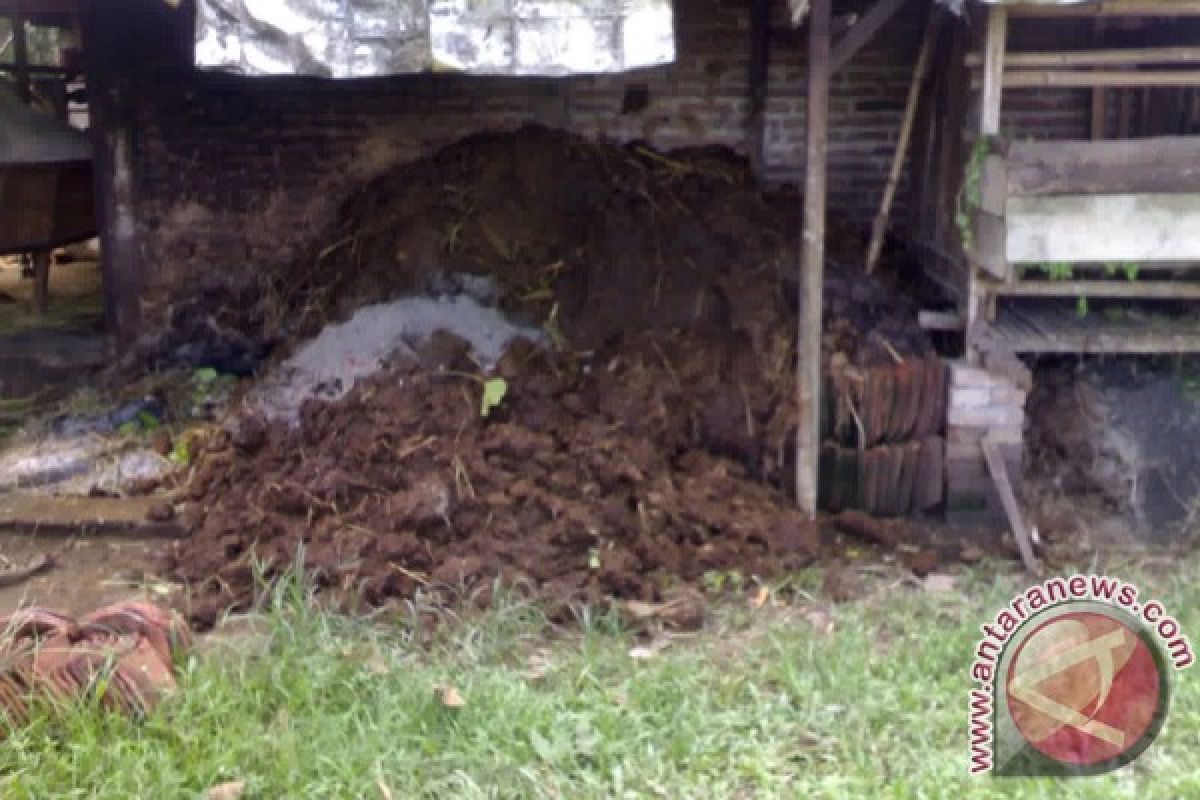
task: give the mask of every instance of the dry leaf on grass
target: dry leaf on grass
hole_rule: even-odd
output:
[[[438,687],[438,692],[442,705],[447,708],[451,708],[455,709],[464,707],[467,703],[459,690],[452,686]]]
[[[926,591],[934,593],[940,593],[949,592],[955,590],[957,586],[957,578],[953,575],[941,573],[931,573],[923,579],[923,587]]]
[[[967,564],[975,564],[982,560],[986,554],[980,547],[973,545],[965,545],[960,552],[960,559]]]
[[[236,800],[244,793],[246,785],[244,781],[231,781],[217,784],[209,788],[206,794],[207,800]]]
[[[810,608],[803,612],[804,619],[817,631],[825,635],[832,634],[834,627],[833,617],[825,610],[818,608]]]
[[[660,639],[647,644],[634,646],[629,652],[630,658],[634,660],[646,660],[651,659],[657,656],[669,646],[669,640],[664,639]]]
[[[660,622],[666,626],[682,630],[698,630],[703,626],[705,611],[704,596],[697,591],[685,588],[676,591],[662,603],[649,603],[638,601],[627,601],[620,605],[631,623]]]
[[[550,672],[553,667],[553,660],[552,655],[549,650],[543,648],[536,651],[529,656],[529,667],[524,673],[525,678],[529,680],[539,680],[543,678]]]

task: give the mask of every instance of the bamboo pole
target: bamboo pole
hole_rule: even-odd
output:
[[[867,274],[872,273],[879,259],[895,194],[901,177],[911,138],[920,97],[920,91],[925,79],[930,58],[940,25],[941,18],[936,10],[931,10],[914,69],[907,98],[904,116],[888,180],[885,187],[880,209],[874,220],[871,238],[868,248],[865,267]]]
[[[1062,66],[1096,66],[1158,64],[1200,64],[1200,47],[1182,47],[1163,47],[1085,50],[1011,52],[1006,54],[1006,62],[1009,66],[1038,68]],[[980,67],[984,61],[980,53],[970,53],[965,60],[968,67]]]
[[[1108,87],[1200,87],[1200,70],[1124,71],[1040,70],[1011,70],[1005,72],[1003,78],[1003,88],[1010,89],[1048,87],[1075,88]]]
[[[798,506],[810,517],[815,517],[817,510],[820,427],[821,352],[824,254],[826,215],[826,180],[830,67],[830,30],[831,0],[813,0],[810,19],[807,101],[807,139],[806,144],[804,214],[797,337],[797,383],[796,490]]]

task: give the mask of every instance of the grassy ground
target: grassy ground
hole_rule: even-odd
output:
[[[34,330],[93,331],[103,317],[103,299],[99,266],[93,263],[75,263],[52,267],[50,275],[50,302],[46,314],[39,314],[32,309],[33,280],[22,277],[16,260],[0,257],[0,336]]]
[[[800,576],[795,599],[758,608],[734,598],[715,609],[703,634],[659,639],[649,647],[607,615],[584,615],[580,629],[553,631],[534,607],[514,601],[480,617],[441,626],[439,633],[419,645],[405,626],[373,626],[307,610],[298,591],[278,592],[259,637],[236,637],[194,656],[185,668],[183,691],[141,726],[85,710],[56,723],[43,721],[11,735],[0,753],[0,796],[7,798],[203,798],[207,786],[242,780],[245,798],[867,798],[1179,798],[1200,796],[1200,772],[1193,765],[1200,724],[1200,689],[1192,673],[1180,673],[1171,714],[1160,739],[1138,762],[1111,776],[1063,781],[969,778],[966,773],[965,712],[969,662],[979,626],[1023,581],[980,569],[946,592],[932,592],[873,577],[863,599],[832,608],[813,598],[820,575]],[[1200,558],[1170,568],[1124,570],[1163,600],[1195,637],[1200,637]]]

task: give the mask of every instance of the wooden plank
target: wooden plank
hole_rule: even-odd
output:
[[[43,314],[48,310],[49,296],[49,276],[52,252],[48,250],[41,250],[33,254],[34,272],[34,286],[33,297],[34,307],[37,313]]]
[[[1079,140],[1039,141],[1015,141],[1009,147],[1007,165],[1007,193],[1016,196],[1031,196],[1067,194],[1144,193],[1200,192],[1200,137],[1162,137],[1134,140],[1087,141]]]
[[[1017,297],[1069,297],[1084,296],[1094,298],[1190,299],[1200,299],[1200,283],[1157,281],[1132,281],[1124,280],[1100,281],[1074,280],[1068,281],[1038,280],[1034,281],[1020,281],[1009,284],[998,285],[992,289],[998,294]]]
[[[1106,263],[1115,261],[1152,262],[1200,260],[1200,194],[1128,194],[1124,195],[1074,195],[1047,197],[1013,197],[1008,200],[1006,218],[1006,258],[1011,263]]]
[[[37,75],[68,76],[76,71],[58,66],[48,66],[30,65],[20,68],[12,64],[0,65],[0,74],[24,72],[30,75]]]
[[[1077,165],[1044,165],[1032,164],[1009,168],[1007,178],[1008,195],[1028,197],[1119,193],[1124,194],[1200,194],[1200,161],[1183,160],[1178,162],[1136,165],[1081,163]]]
[[[1009,192],[1008,188],[1007,167],[1005,159],[1001,155],[993,154],[985,158],[982,165],[980,184],[980,199],[979,208],[983,211],[998,217],[1003,217],[1006,203]]]
[[[1097,87],[1092,90],[1091,106],[1090,135],[1091,140],[1099,140],[1105,138],[1107,127],[1107,90],[1103,87]],[[1106,22],[1102,19],[1093,19],[1092,26],[1092,44],[1098,47],[1103,45]],[[1200,48],[1196,48],[1196,54],[1200,56]],[[1016,64],[1010,60],[1010,64]]]
[[[981,443],[988,469],[1000,498],[1026,570],[1031,574],[1039,574],[1040,567],[1034,553],[1031,539],[1025,524],[1008,474],[1006,465],[996,441],[988,434]]]
[[[988,17],[984,56],[983,88],[981,130],[982,135],[990,136],[999,135],[1005,70],[1004,66],[1007,35],[1007,9],[1002,6],[991,6],[988,10]]]
[[[1013,310],[1003,310],[994,324],[979,325],[971,331],[969,345],[983,352],[1000,352],[1034,355],[1148,355],[1200,353],[1200,325],[1181,318],[1157,321],[1145,318],[1113,321],[1095,314],[1081,319],[1072,308],[1049,311],[1026,311],[1022,316],[1024,324],[1017,326]]]
[[[11,16],[13,43],[13,71],[16,87],[16,93],[22,101],[28,102],[30,97],[30,83],[29,62],[26,31],[26,19],[20,3],[16,3]]]
[[[918,312],[918,325],[924,330],[934,332],[962,332],[965,326],[962,316],[957,312],[946,312],[923,310]]]
[[[749,65],[748,84],[749,108],[747,113],[748,153],[753,168],[760,179],[765,173],[765,112],[768,89],[768,78],[771,0],[753,0],[749,36]]]
[[[1169,70],[1123,71],[1101,70],[1092,71],[1082,70],[1035,70],[1018,69],[1005,71],[1003,75],[1003,89],[1052,88],[1131,87],[1200,87],[1200,70]],[[986,75],[983,82],[986,87]],[[973,87],[977,87],[973,80]]]
[[[936,9],[931,9],[911,79],[902,123],[888,178],[879,210],[873,222],[872,231],[867,253],[865,268],[868,274],[873,272],[881,253],[892,204],[900,180],[908,150],[920,97],[920,91],[926,77],[928,66],[942,17]]]
[[[821,354],[826,212],[826,179],[830,70],[830,34],[831,0],[812,0],[810,19],[807,98],[807,119],[804,210],[797,341],[797,396],[796,495],[800,509],[812,519],[817,514],[818,468],[820,441]]]
[[[906,0],[876,0],[875,4],[869,9],[831,51],[830,60],[831,73],[835,73],[847,64],[905,4]]]
[[[1195,16],[1200,15],[1200,0],[1092,0],[1092,2],[1061,4],[1014,3],[1007,6],[1011,15],[1015,17],[1078,17],[1109,16]]]
[[[13,16],[19,13],[32,16],[45,15],[76,15],[79,10],[79,0],[0,0],[0,16]]]
[[[983,211],[977,211],[974,216],[975,233],[973,250],[971,254],[971,259],[974,266],[983,270],[996,279],[1007,280],[1010,276],[1006,226],[1005,219]]]
[[[1008,52],[1005,57],[1006,65],[1012,67],[1099,66],[1154,64],[1200,64],[1200,47],[1159,47],[1077,50],[1034,52]],[[982,67],[983,57],[980,53],[970,53],[966,58],[966,64],[971,67]]]
[[[171,499],[158,496],[123,498],[96,498],[77,496],[55,496],[22,491],[0,493],[0,532],[47,536],[110,536],[124,538],[180,538],[189,532],[177,522],[156,523],[148,519],[151,508]]]

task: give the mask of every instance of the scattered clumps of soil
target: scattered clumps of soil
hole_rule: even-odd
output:
[[[189,487],[191,537],[176,544],[169,558],[170,575],[190,585],[190,614],[197,625],[210,625],[222,609],[245,607],[253,601],[258,560],[269,578],[301,562],[331,605],[344,608],[360,601],[375,607],[437,586],[487,590],[493,578],[537,586],[548,599],[564,603],[616,596],[657,603],[677,580],[696,581],[709,571],[732,570],[766,576],[809,563],[818,551],[817,531],[784,495],[752,479],[743,466],[708,453],[690,433],[697,409],[684,387],[662,379],[663,369],[643,371],[615,359],[586,372],[518,345],[499,365],[511,388],[502,405],[484,419],[479,412],[479,384],[470,378],[404,367],[365,380],[338,403],[307,402],[297,428],[252,418],[209,442]]]
[[[817,555],[817,531],[783,491],[794,475],[798,197],[759,188],[745,162],[723,149],[659,153],[645,146],[591,142],[567,133],[530,126],[519,131],[475,135],[372,181],[346,202],[338,222],[299,264],[270,280],[261,320],[288,321],[270,336],[309,336],[362,307],[414,294],[485,296],[517,324],[540,328],[554,347],[553,356],[518,338],[496,368],[509,388],[500,407],[481,417],[479,367],[437,354],[468,351],[462,340],[419,350],[331,402],[306,401],[294,426],[253,417],[213,439],[198,459],[188,491],[194,507],[180,514],[194,535],[174,548],[169,570],[190,585],[192,618],[204,626],[223,609],[251,603],[259,560],[270,577],[301,562],[332,606],[381,605],[444,584],[487,590],[493,577],[531,584],[561,603],[613,596],[656,604],[673,583],[695,581],[711,570],[766,576],[804,564]],[[857,270],[842,269],[827,275],[824,358],[842,371],[926,358],[932,352],[911,308],[891,288]],[[830,251],[861,257],[860,243],[834,225]],[[893,413],[890,399],[879,422],[919,416]],[[903,424],[905,437],[921,426]]]

